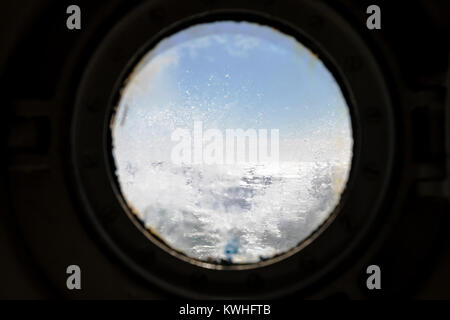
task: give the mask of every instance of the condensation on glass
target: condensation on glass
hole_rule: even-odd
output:
[[[175,250],[195,259],[216,263],[255,263],[284,253],[298,246],[325,222],[339,202],[347,181],[351,165],[353,141],[349,109],[339,86],[332,74],[315,54],[295,39],[270,27],[248,22],[223,21],[195,25],[163,39],[139,61],[123,85],[120,98],[111,122],[113,153],[120,190],[130,209],[149,231]]]

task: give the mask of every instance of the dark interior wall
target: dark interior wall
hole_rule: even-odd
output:
[[[71,116],[71,106],[79,80],[89,59],[99,43],[121,17],[138,5],[139,1],[3,1],[0,5],[1,40],[0,61],[3,115],[1,121],[3,155],[1,159],[0,194],[0,298],[124,298],[162,298],[172,296],[155,286],[142,281],[99,244],[100,240],[83,217],[70,176],[68,123]],[[394,99],[398,130],[397,163],[389,193],[383,206],[384,216],[378,228],[348,263],[308,290],[295,293],[294,296],[313,298],[380,298],[387,297],[450,298],[449,141],[449,60],[450,6],[449,1],[369,1],[341,0],[326,2],[355,26],[375,54],[390,80],[388,85]],[[79,293],[65,292],[65,266],[74,263],[71,258],[89,265],[89,272],[85,274],[86,289]],[[363,266],[369,263],[379,264],[383,270],[384,287],[381,293],[369,292],[363,288]],[[66,29],[66,7],[76,2],[82,9],[82,31],[71,32]],[[382,9],[382,29],[372,32],[364,27],[367,16],[364,9],[370,4],[379,4]],[[156,24],[166,10],[177,10],[176,7],[163,7],[152,16]],[[218,0],[205,1],[205,7],[213,7]]]

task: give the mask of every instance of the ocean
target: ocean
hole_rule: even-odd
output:
[[[272,163],[239,164],[231,165],[174,165],[169,162],[129,163],[119,167],[118,176],[123,194],[133,211],[146,227],[165,241],[168,245],[190,257],[205,261],[233,263],[254,263],[288,251],[310,236],[314,231],[324,223],[338,203],[348,177],[349,164],[341,161],[330,161],[326,162],[282,162],[277,165]]]

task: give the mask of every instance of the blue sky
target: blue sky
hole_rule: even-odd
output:
[[[140,61],[123,91],[118,113],[119,120],[126,116],[123,122],[130,135],[167,136],[176,128],[192,128],[195,120],[202,121],[205,129],[211,128],[222,129],[280,129],[280,139],[294,140],[307,138],[327,139],[341,136],[346,139],[351,137],[350,119],[345,100],[338,85],[332,75],[319,59],[295,39],[269,27],[252,23],[225,21],[193,26],[163,40]],[[128,108],[125,115],[125,104]]]

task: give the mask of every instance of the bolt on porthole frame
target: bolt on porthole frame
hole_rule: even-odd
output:
[[[389,179],[393,158],[393,115],[390,98],[380,66],[364,42],[346,21],[330,8],[320,3],[305,3],[294,5],[296,9],[281,5],[275,17],[267,6],[256,3],[240,9],[222,8],[202,14],[202,2],[193,1],[191,5],[175,11],[164,11],[164,17],[156,23],[148,17],[160,9],[153,3],[144,3],[124,18],[108,35],[94,54],[85,72],[78,91],[72,130],[72,160],[74,168],[74,178],[86,214],[108,249],[129,267],[145,279],[179,295],[214,298],[273,297],[307,287],[328,273],[355,249],[374,221]],[[319,53],[321,59],[337,80],[350,108],[354,143],[352,166],[346,189],[334,214],[333,223],[329,220],[319,230],[294,251],[251,266],[219,266],[192,260],[170,251],[157,241],[148,241],[147,234],[136,229],[142,227],[128,216],[129,212],[115,185],[110,151],[109,122],[114,103],[118,98],[118,88],[137,60],[149,47],[168,35],[194,24],[219,20],[242,20],[271,26],[287,34],[294,35],[301,43]],[[327,17],[325,22],[319,17]],[[130,32],[137,36],[130,37]]]

